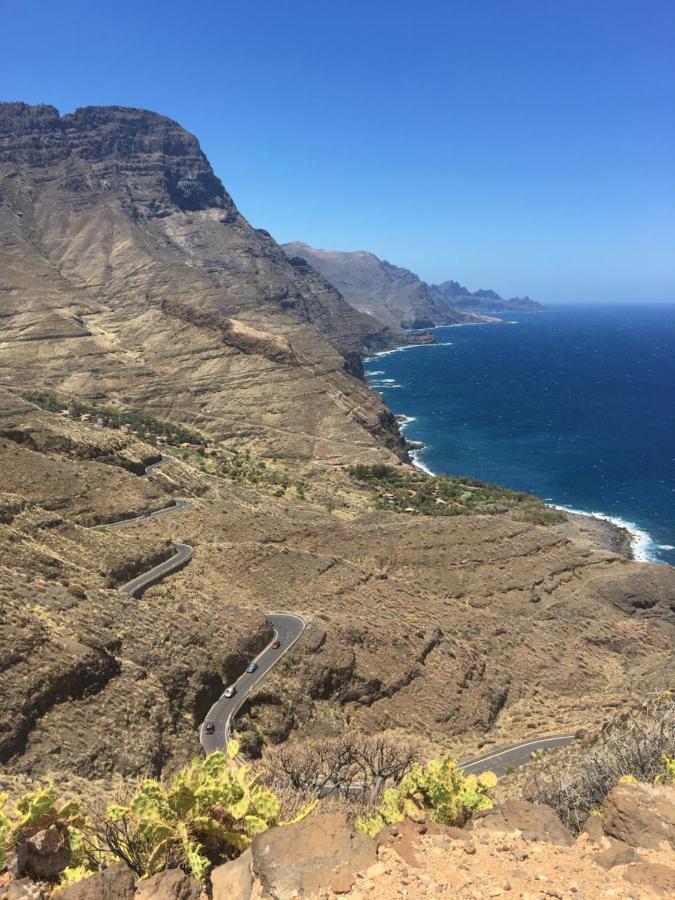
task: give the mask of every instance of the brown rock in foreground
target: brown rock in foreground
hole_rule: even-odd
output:
[[[642,783],[624,783],[614,788],[606,798],[603,804],[603,828],[606,834],[618,839],[633,847],[641,847],[658,849],[661,843],[665,842],[675,849],[675,785],[653,785]]]
[[[58,895],[63,900],[132,900],[135,895],[135,875],[123,862],[110,867],[75,884],[64,888]]]
[[[170,869],[155,875],[150,878],[139,881],[136,887],[135,900],[199,900],[202,890],[200,884],[194,879],[179,869]]]
[[[508,800],[504,803],[477,815],[469,824],[470,830],[480,832],[487,830],[506,832],[520,831],[527,841],[542,841],[569,847],[574,841],[573,837],[550,807],[521,800]]]
[[[213,869],[211,873],[211,882],[212,900],[250,900],[253,887],[252,858],[250,847],[236,859]]]
[[[647,863],[638,863],[628,866],[623,873],[624,879],[630,883],[649,892],[672,898],[675,894],[675,868],[663,864],[645,862]]]
[[[620,841],[615,841],[610,842],[610,846],[603,850],[596,856],[595,861],[604,868],[607,869],[633,862],[637,857],[635,849]]]
[[[264,890],[277,900],[290,900],[294,897],[316,896],[330,887],[340,893],[347,893],[356,878],[356,873],[364,871],[376,862],[376,843],[371,837],[354,832],[341,814],[319,814],[287,827],[272,829],[255,837],[252,846],[253,868]]]

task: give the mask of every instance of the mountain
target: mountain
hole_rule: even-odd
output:
[[[92,400],[104,398],[212,428],[224,437],[241,437],[267,455],[295,459],[349,460],[379,448],[383,439],[398,453],[403,445],[390,412],[361,380],[360,354],[402,344],[406,337],[350,306],[334,287],[308,266],[291,262],[266,231],[250,227],[214,173],[194,137],[170,119],[149,111],[116,107],[89,107],[61,117],[54,107],[0,103],[0,290],[3,330],[0,363],[20,387],[40,387]]]
[[[545,307],[528,297],[504,299],[494,291],[481,289],[471,292],[466,287],[455,281],[449,280],[437,285],[431,285],[431,292],[450,307],[467,312],[482,314],[529,311],[543,311]]]
[[[432,289],[409,270],[391,264],[366,251],[340,252],[313,248],[303,242],[290,242],[282,247],[291,260],[300,258],[306,261],[340,291],[345,298],[353,307],[393,328],[405,328],[412,329],[470,322],[483,321],[472,314],[449,308],[443,297],[434,293]]]
[[[488,744],[532,740],[532,735],[567,734],[599,723],[608,711],[672,684],[675,569],[625,559],[614,527],[549,511],[533,498],[459,479],[430,480],[404,463],[405,448],[392,413],[357,375],[361,353],[388,346],[401,334],[356,310],[308,262],[290,260],[268,234],[247,224],[192,137],[173,121],[150,111],[91,107],[63,116],[50,106],[0,105],[0,791],[23,791],[39,777],[87,780],[87,790],[111,794],[120,780],[168,774],[201,752],[196,732],[214,703],[272,638],[267,612],[301,614],[308,628],[247,703],[235,725],[253,755],[288,740],[389,731],[420,734],[439,753],[469,756]],[[178,543],[193,549],[191,557],[137,597],[122,589],[150,568],[170,560]]]

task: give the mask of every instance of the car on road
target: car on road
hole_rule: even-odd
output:
[[[279,640],[275,640],[271,645],[271,648],[274,649],[278,649],[281,647],[281,643]]]
[[[234,696],[236,692],[236,688],[233,686],[228,686],[224,693],[224,697],[226,698],[230,698]]]
[[[209,721],[207,721],[205,725],[205,733],[209,735],[213,735],[215,732],[215,726],[213,722]]]
[[[253,673],[257,670],[258,666],[256,662],[252,662],[247,665],[246,669],[246,673]]]

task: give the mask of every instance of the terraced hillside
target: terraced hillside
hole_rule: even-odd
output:
[[[170,462],[146,477],[137,474],[159,451],[130,434],[44,410],[6,391],[0,395],[0,465],[4,474],[0,499],[1,689],[3,698],[0,753],[5,772],[28,775],[49,771],[96,778],[164,771],[199,752],[196,728],[212,702],[270,638],[264,614],[271,609],[296,610],[312,620],[291,658],[272,674],[241,719],[250,749],[294,736],[338,731],[345,727],[411,729],[439,745],[474,749],[480,742],[580,727],[649,686],[666,686],[672,679],[672,569],[630,563],[609,552],[594,550],[569,523],[538,527],[518,518],[518,511],[447,518],[372,509],[372,495],[340,470],[317,488],[312,479],[290,483],[280,497],[278,487],[211,469],[212,458],[164,444]],[[170,554],[175,540],[194,546],[194,556],[186,567],[134,599],[118,589],[124,582]],[[164,507],[176,496],[190,498],[189,508],[119,529],[97,528],[96,524]],[[221,450],[216,438],[206,450]]]

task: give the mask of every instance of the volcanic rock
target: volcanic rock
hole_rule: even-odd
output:
[[[675,785],[651,785],[643,783],[623,783],[616,786],[606,798],[603,804],[603,828],[606,834],[618,839],[633,847],[658,848],[661,842],[665,842],[675,849]]]
[[[521,800],[508,800],[502,804],[477,815],[469,824],[469,829],[477,831],[488,830],[511,832],[519,830],[528,841],[541,841],[569,847],[575,840],[551,808],[542,804],[536,804]]]

